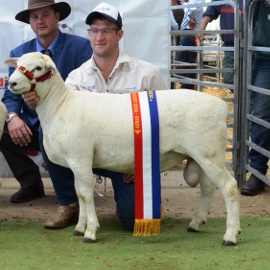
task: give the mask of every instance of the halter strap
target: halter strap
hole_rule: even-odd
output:
[[[28,79],[32,80],[34,77],[33,73],[31,73],[31,72],[27,70],[28,69],[22,66],[18,66],[20,67],[17,67],[17,70],[24,74]]]
[[[25,75],[29,80],[33,80],[34,78],[34,74],[31,72],[26,68],[22,66],[18,66],[16,69]],[[48,72],[44,74],[39,77],[35,78],[35,81],[38,82],[43,82],[50,78],[52,76],[52,72],[50,71],[48,71]],[[33,83],[31,85],[31,89],[30,91],[34,90],[36,85],[37,84]]]

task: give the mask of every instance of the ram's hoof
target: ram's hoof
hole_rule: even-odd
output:
[[[74,231],[73,234],[75,236],[84,236],[84,233],[78,231]]]
[[[97,240],[93,240],[89,238],[83,238],[83,243],[95,243],[96,241]]]
[[[198,231],[192,228],[193,227],[188,227],[187,231],[190,232],[198,232]]]
[[[229,241],[223,241],[222,245],[225,246],[236,246],[236,243]]]

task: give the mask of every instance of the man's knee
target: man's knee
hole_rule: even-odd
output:
[[[134,207],[124,207],[118,206],[117,208],[118,212],[118,216],[120,221],[128,230],[133,231],[135,220],[135,218]]]

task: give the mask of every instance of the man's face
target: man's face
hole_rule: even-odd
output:
[[[30,11],[29,18],[29,22],[31,26],[31,27],[37,36],[38,37],[43,37],[49,36],[53,34],[57,31],[58,31],[57,23],[59,22],[60,16],[59,12],[54,13],[56,12],[50,7],[46,7],[38,9],[37,9]]]
[[[90,41],[94,54],[101,57],[105,57],[109,56],[119,49],[119,42],[121,39],[123,35],[123,30],[119,30],[117,29],[117,25],[107,20],[104,20],[96,19],[94,20],[93,20],[89,30],[89,37]]]

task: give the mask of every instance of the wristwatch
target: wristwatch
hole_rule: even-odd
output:
[[[17,114],[15,113],[10,113],[6,118],[5,120],[7,124],[14,116],[17,116]]]

